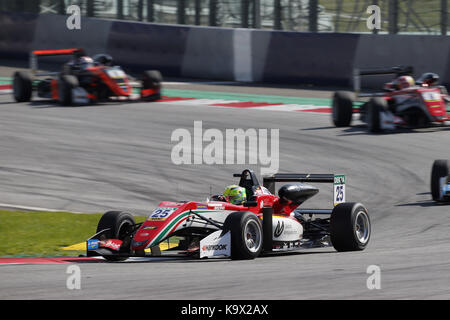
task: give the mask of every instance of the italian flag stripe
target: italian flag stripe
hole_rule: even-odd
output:
[[[192,211],[194,210],[190,210],[184,212],[180,214],[173,220],[155,237],[153,241],[150,242],[150,246],[149,244],[148,247],[151,247],[157,244],[163,239],[180,223],[192,213],[197,212],[210,212],[213,210],[198,210]]]

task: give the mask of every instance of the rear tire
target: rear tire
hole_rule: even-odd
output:
[[[13,78],[13,94],[16,101],[17,102],[28,102],[31,100],[32,96],[32,79],[30,75],[25,72],[15,72]]]
[[[330,220],[330,238],[333,246],[338,252],[353,251],[360,251],[365,249],[370,239],[371,231],[371,224],[367,209],[361,203],[340,203],[333,209]]]
[[[381,124],[381,112],[383,112],[387,111],[388,107],[386,101],[386,100],[376,97],[378,98],[373,98],[368,102],[367,107],[367,121],[369,132],[376,133],[380,132],[382,131]]]
[[[339,91],[334,93],[333,99],[332,112],[332,116],[333,122],[336,127],[345,127],[350,126],[352,120],[353,110],[353,103],[355,99],[355,95],[351,92]]]
[[[101,218],[98,224],[97,228],[97,232],[107,229],[111,229],[103,235],[105,239],[118,239],[123,241],[120,251],[125,253],[129,252],[131,238],[129,234],[130,228],[136,223],[133,216],[129,213],[118,211],[109,211],[104,214]],[[103,256],[106,260],[111,261],[123,261],[127,259],[127,257],[113,256]]]
[[[443,177],[447,177],[449,174],[449,162],[446,160],[435,160],[432,167],[431,178],[431,189],[432,197],[434,201],[439,201],[440,199],[440,179]]]
[[[58,82],[58,87],[59,101],[62,106],[69,106],[73,105],[73,95],[72,91],[73,89],[78,87],[79,83],[77,77],[76,77],[72,75],[61,75]]]
[[[226,219],[224,223],[224,232],[231,231],[231,258],[234,260],[243,260],[256,258],[262,252],[263,235],[261,222],[256,215],[250,212],[232,212]]]

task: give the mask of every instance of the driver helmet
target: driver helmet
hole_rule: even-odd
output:
[[[396,85],[397,85],[399,89],[405,89],[411,87],[415,85],[415,81],[414,81],[413,77],[409,76],[400,76],[396,81]]]
[[[226,188],[223,194],[225,198],[229,203],[237,205],[243,204],[246,200],[247,196],[246,195],[246,189],[237,185],[231,185],[227,187]]]
[[[94,62],[96,65],[105,66],[112,66],[113,62],[113,58],[110,55],[106,54],[98,54],[93,57]]]
[[[91,67],[94,65],[94,61],[91,57],[85,56],[81,56],[76,62],[77,65],[83,70],[87,68]]]
[[[438,75],[434,73],[428,72],[429,73],[425,73],[419,78],[418,83],[422,85],[423,86],[431,86],[437,84],[439,80],[439,75]]]

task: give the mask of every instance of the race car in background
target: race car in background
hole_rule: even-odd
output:
[[[395,67],[390,69],[354,70],[354,92],[338,91],[334,93],[332,105],[332,121],[336,127],[346,127],[351,125],[354,107],[359,104],[359,110],[360,120],[366,123],[370,132],[379,132],[387,130],[393,130],[399,127],[405,127],[412,128],[425,127],[435,124],[443,124],[450,119],[447,113],[447,104],[450,102],[446,87],[438,85],[439,77],[436,73],[425,73],[415,82],[411,76],[413,72],[413,67]],[[384,92],[370,93],[360,93],[361,86],[360,81],[360,76],[377,75],[385,75],[393,74],[397,77],[391,82],[385,84]],[[356,98],[371,98],[367,101],[356,101]]]
[[[87,240],[87,256],[102,256],[109,261],[121,261],[134,256],[146,256],[150,248],[153,255],[161,254],[158,245],[172,237],[181,237],[178,247],[171,249],[179,253],[203,258],[218,257],[230,257],[234,259],[253,259],[263,254],[312,248],[333,246],[337,251],[363,251],[369,243],[371,232],[371,224],[367,209],[360,203],[345,202],[345,176],[329,174],[276,174],[265,178],[262,186],[252,170],[246,170],[233,176],[240,178],[239,185],[247,190],[247,202],[237,205],[217,200],[217,196],[212,201],[200,202],[191,201],[177,202],[164,201],[153,211],[149,214],[145,222],[137,224],[130,213],[119,211],[109,211],[102,216],[97,227],[97,233]],[[330,209],[298,209],[304,202],[319,192],[319,189],[306,183],[333,183],[334,208]],[[278,189],[278,196],[274,195],[276,182],[290,182]]]
[[[92,58],[88,57],[83,49],[64,49],[60,50],[50,50],[32,51],[30,58],[30,64],[31,74],[22,71],[13,73],[13,94],[16,102],[26,102],[31,101],[34,92],[41,98],[50,99],[66,106],[73,105],[84,105],[103,101],[120,100],[131,100],[154,101],[160,99],[162,77],[159,71],[145,71],[139,81],[135,80],[125,73],[121,67],[112,65],[112,57],[106,54],[98,54]],[[38,57],[59,56],[72,55],[72,60],[64,65],[61,72],[38,72]]]
[[[440,159],[441,160],[435,160],[432,167],[431,178],[431,191],[433,200],[441,202],[450,202],[450,178],[449,165],[449,161]]]

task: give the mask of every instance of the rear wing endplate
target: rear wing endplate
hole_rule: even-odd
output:
[[[275,194],[275,182],[295,182],[324,183],[333,183],[333,203],[335,207],[337,204],[345,202],[345,187],[346,179],[345,175],[339,174],[305,174],[283,173],[279,173],[272,175],[263,177],[263,186],[269,190],[273,194]]]

